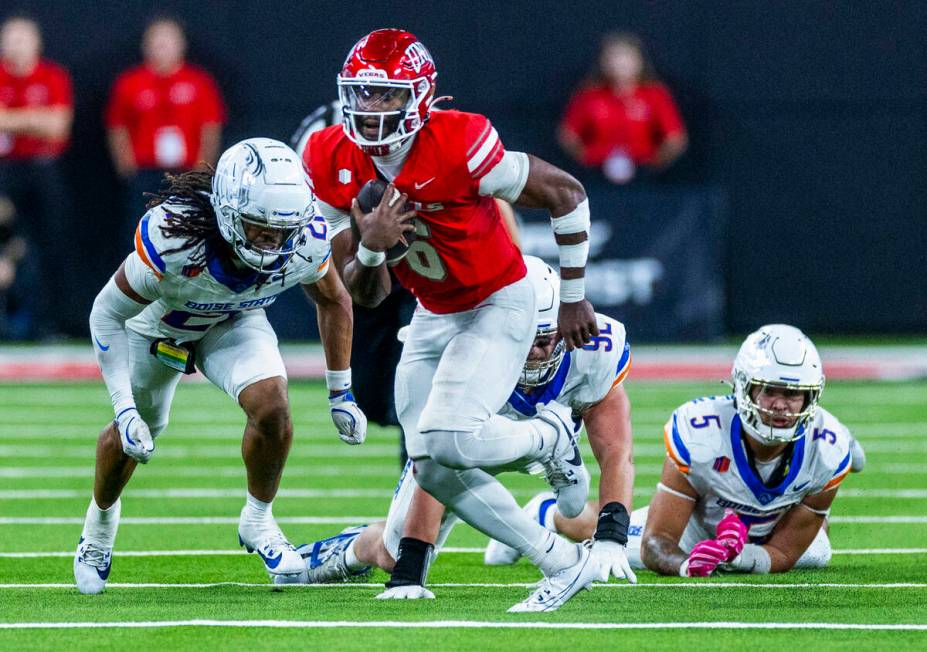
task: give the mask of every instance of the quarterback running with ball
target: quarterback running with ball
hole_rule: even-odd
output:
[[[314,199],[300,158],[282,142],[254,137],[232,146],[220,158],[215,173],[191,172],[168,177],[169,186],[158,195],[138,225],[134,249],[97,296],[90,317],[93,346],[113,404],[115,420],[99,434],[94,489],[74,561],[75,580],[81,593],[101,593],[109,576],[121,505],[119,496],[139,463],[147,463],[155,452],[155,440],[166,428],[173,395],[181,376],[197,369],[238,403],[247,416],[242,447],[249,489],[238,527],[239,543],[260,555],[270,575],[297,580],[305,573],[305,564],[276,524],[271,508],[292,440],[286,373],[275,335],[263,311],[284,291],[299,284],[316,303],[326,360],[332,418],[342,440],[352,445],[364,442],[367,421],[352,399],[349,362],[352,325],[351,300],[329,262],[330,250],[324,219],[315,214]]]
[[[551,533],[527,517],[501,483],[484,470],[526,459],[542,465],[561,501],[582,505],[588,490],[588,475],[577,452],[573,428],[550,412],[544,426],[528,431],[512,428],[512,420],[491,418],[502,408],[515,385],[534,338],[535,298],[520,254],[501,220],[495,197],[518,205],[548,209],[560,255],[559,333],[568,349],[580,348],[598,333],[595,315],[584,295],[584,275],[588,249],[589,207],[583,186],[567,173],[531,155],[506,151],[495,129],[485,116],[453,110],[434,110],[437,71],[430,53],[412,33],[386,28],[369,33],[352,48],[337,79],[344,123],[312,134],[303,153],[322,212],[330,223],[335,261],[354,300],[361,305],[376,306],[389,292],[391,284],[386,253],[415,235],[402,260],[393,257],[397,279],[419,299],[395,378],[396,407],[417,483],[458,517],[485,533],[512,546],[538,566],[545,576],[538,590],[512,612],[554,610],[592,581],[594,570],[589,551]],[[389,183],[378,206],[364,214],[355,198],[367,182],[378,178]]]

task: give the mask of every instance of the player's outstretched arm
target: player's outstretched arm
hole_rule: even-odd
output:
[[[559,331],[569,349],[579,348],[599,333],[592,306],[585,298],[584,276],[589,247],[589,206],[585,191],[581,183],[566,172],[539,158],[528,155],[528,172],[526,181],[516,203],[524,207],[547,209],[550,213],[552,226],[559,251],[561,284],[560,296],[561,302],[558,323]]]
[[[121,266],[96,297],[89,318],[94,351],[113,404],[116,423],[124,453],[145,464],[153,453],[154,443],[148,427],[141,418],[136,408],[131,386],[129,362],[129,346],[125,326],[126,321],[138,314],[157,296],[157,285],[152,276],[151,282],[145,282],[151,273],[137,257],[137,253],[132,253]],[[140,281],[139,287],[145,287],[146,298],[134,289],[127,276],[127,270]]]
[[[362,444],[366,436],[367,419],[356,403],[351,390],[351,375],[350,362],[353,331],[353,311],[350,297],[336,271],[329,267],[327,273],[318,282],[303,285],[304,291],[315,302],[320,333],[326,360],[326,383],[328,387],[331,415],[341,439],[348,444]]]
[[[729,570],[753,573],[785,572],[791,570],[811,544],[824,524],[826,516],[837,493],[837,488],[828,491],[806,497],[802,502],[793,506],[776,525],[768,542],[761,546],[747,543],[740,555],[729,564]]]
[[[679,547],[679,542],[695,506],[697,497],[694,490],[672,461],[668,457],[664,463],[660,484],[649,509],[641,546],[641,559],[647,568],[664,575],[679,575],[681,568],[689,556]]]

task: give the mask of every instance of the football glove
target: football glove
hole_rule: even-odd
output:
[[[420,585],[402,585],[390,588],[375,597],[380,600],[395,599],[435,599],[434,593]]]
[[[685,564],[685,576],[692,577],[708,577],[714,572],[718,565],[727,559],[728,549],[713,539],[709,539],[701,541],[694,546]]]
[[[148,426],[141,418],[136,408],[132,407],[122,410],[116,417],[115,422],[125,454],[144,464],[148,462],[154,450],[154,442]]]
[[[592,545],[591,550],[593,562],[598,565],[599,574],[595,579],[606,583],[611,575],[618,579],[625,579],[632,584],[637,584],[636,575],[631,568],[626,555],[626,546],[610,540],[595,540]]]
[[[728,550],[728,557],[724,560],[730,562],[741,553],[747,541],[747,537],[748,529],[733,510],[726,509],[724,518],[718,523],[716,530],[716,537],[715,541]]]
[[[344,442],[351,445],[358,445],[364,442],[367,429],[367,418],[357,404],[350,389],[333,395],[329,395],[330,411],[333,422],[339,434],[339,438]]]

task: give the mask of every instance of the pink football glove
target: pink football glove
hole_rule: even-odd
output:
[[[716,529],[716,537],[715,541],[728,550],[728,556],[724,561],[730,562],[741,553],[747,541],[748,528],[739,518],[733,510],[726,509],[724,518],[719,523]]]
[[[728,555],[728,549],[715,540],[707,539],[696,544],[688,557],[687,576],[692,577],[707,577],[712,574],[718,565],[726,560]]]

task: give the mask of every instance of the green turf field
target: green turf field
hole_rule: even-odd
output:
[[[368,584],[272,589],[258,557],[238,552],[235,526],[244,495],[244,472],[239,452],[243,415],[223,393],[208,385],[190,384],[179,387],[170,425],[149,465],[140,469],[126,491],[109,588],[100,596],[80,596],[72,586],[72,557],[90,493],[96,433],[112,415],[103,384],[0,385],[0,649],[209,649],[268,649],[283,645],[345,649],[409,648],[458,649],[558,649],[591,644],[615,649],[628,645],[648,649],[715,646],[781,650],[785,646],[814,646],[815,651],[852,645],[927,647],[927,381],[915,383],[829,383],[822,402],[856,433],[869,455],[866,472],[847,478],[835,503],[830,534],[836,552],[828,570],[761,577],[726,575],[703,581],[663,578],[643,571],[635,588],[613,582],[580,594],[555,614],[522,616],[507,615],[504,610],[527,595],[538,574],[526,561],[509,568],[485,568],[478,552],[486,538],[460,525],[430,574],[437,601],[375,602],[386,575],[375,574]],[[291,386],[296,438],[274,511],[293,543],[305,542],[384,515],[399,471],[395,432],[373,428],[364,447],[345,447],[333,432],[321,383]],[[719,385],[628,383],[633,404],[637,471],[635,507],[649,501],[663,458],[662,425],[672,408],[693,397],[723,391]],[[541,478],[513,475],[506,480],[521,503],[543,488]],[[70,623],[66,628],[10,629],[12,623]],[[742,628],[744,623],[792,624],[780,629]],[[110,623],[112,627],[76,628],[75,623]],[[127,623],[169,622],[175,625],[131,627]],[[878,625],[916,625],[920,628],[882,628]]]

